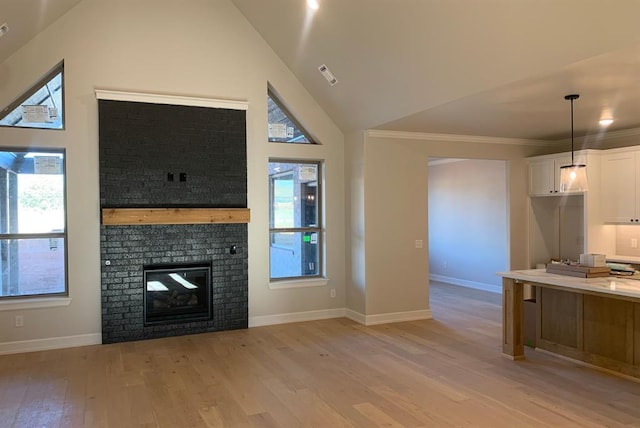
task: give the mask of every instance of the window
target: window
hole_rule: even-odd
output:
[[[270,276],[271,280],[317,277],[322,275],[322,249],[321,190],[322,166],[320,162],[310,161],[271,160],[269,164],[270,198]]]
[[[268,134],[269,142],[297,143],[300,144],[316,144],[309,134],[295,119],[287,110],[271,89],[268,89]]]
[[[42,79],[16,100],[0,112],[0,126],[54,129],[64,129],[63,81],[64,67],[62,61],[46,74]]]
[[[65,159],[64,150],[2,149],[0,153],[0,299],[13,297],[67,295],[66,266],[66,242]]]

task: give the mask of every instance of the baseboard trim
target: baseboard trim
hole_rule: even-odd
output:
[[[263,316],[249,317],[249,328],[272,325],[319,320],[345,317],[366,326],[389,323],[419,320],[426,319],[432,319],[432,314],[430,310],[423,310],[381,314],[371,315],[365,315],[347,308],[311,311]]]
[[[365,315],[350,309],[346,309],[345,312],[345,317],[365,326],[366,324],[366,317]]]
[[[366,321],[365,325],[369,326],[374,325],[401,322],[429,319],[433,319],[431,310],[418,310],[416,311],[412,311],[392,313],[369,315],[366,316]]]
[[[249,327],[256,327],[289,323],[296,322],[300,322],[345,317],[345,308],[339,308],[337,309],[333,309],[310,311],[293,313],[289,313],[273,315],[249,317]]]
[[[99,332],[93,334],[89,334],[70,336],[30,340],[10,342],[0,343],[0,355],[40,351],[91,345],[102,344],[102,336]]]
[[[402,312],[370,315],[365,315],[349,309],[346,309],[345,316],[350,319],[366,326],[409,321],[428,319],[433,319],[431,310],[423,310]]]
[[[333,309],[280,314],[274,315],[249,317],[249,327],[255,327],[309,321],[346,317],[354,321],[367,326],[380,324],[427,319],[432,319],[432,314],[430,310],[423,310],[371,315],[365,315],[346,308]],[[99,344],[103,343],[101,333],[79,335],[0,343],[0,355],[41,351]]]
[[[449,284],[475,289],[491,292],[499,294],[502,294],[502,287],[498,285],[488,284],[456,278],[435,274],[429,274],[430,280],[447,283]]]

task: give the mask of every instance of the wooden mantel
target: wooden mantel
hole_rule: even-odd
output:
[[[102,224],[106,226],[121,225],[156,225],[179,224],[201,224],[224,223],[248,223],[250,220],[250,210],[247,208],[107,208],[102,210]]]

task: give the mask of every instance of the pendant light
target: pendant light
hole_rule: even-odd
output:
[[[560,192],[579,192],[588,190],[587,182],[586,165],[582,164],[576,164],[574,160],[574,123],[573,102],[579,97],[578,93],[564,96],[565,99],[570,101],[571,105],[571,165],[560,166]]]

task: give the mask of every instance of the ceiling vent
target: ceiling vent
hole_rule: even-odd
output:
[[[7,24],[5,22],[4,24],[0,25],[0,37],[1,37],[6,34],[9,30],[9,28]]]
[[[318,68],[321,73],[329,83],[332,86],[336,85],[338,82],[337,78],[332,73],[325,64],[320,65]]]

